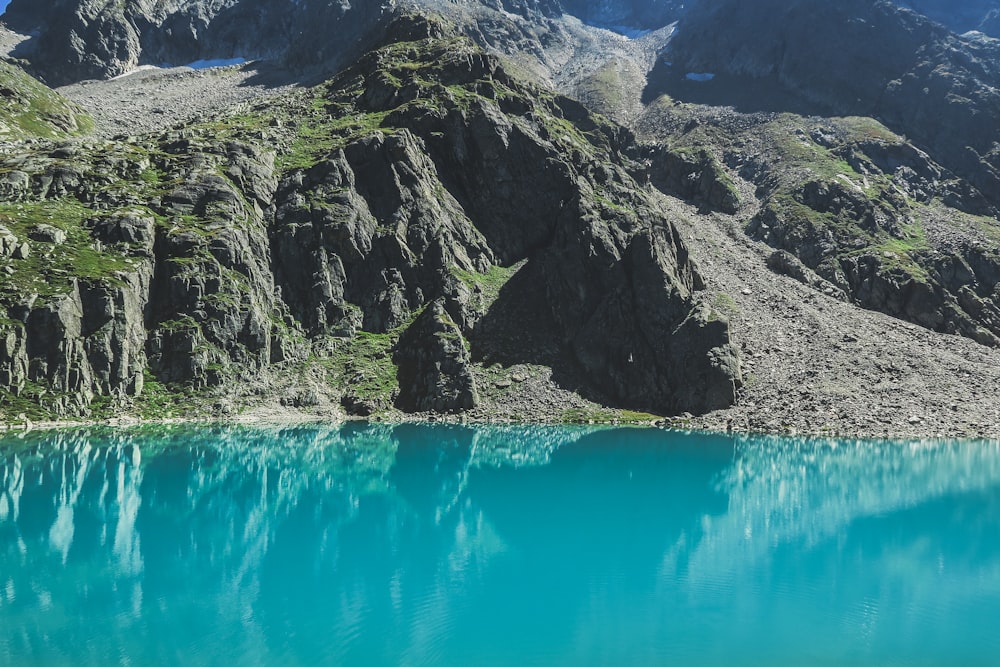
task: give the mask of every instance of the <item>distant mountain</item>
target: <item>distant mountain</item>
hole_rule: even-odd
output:
[[[25,34],[38,34],[21,51],[41,77],[54,86],[85,79],[115,76],[143,64],[183,64],[199,60],[224,58],[273,59],[298,68],[319,64],[335,67],[370,46],[378,19],[397,6],[412,6],[456,16],[475,9],[502,23],[512,17],[527,19],[546,32],[546,22],[568,15],[590,25],[640,29],[661,27],[678,17],[685,4],[672,0],[433,0],[342,2],[302,2],[298,0],[166,0],[110,3],[97,0],[13,0],[2,20],[12,29]],[[493,31],[486,22],[476,29],[491,32],[493,41],[520,39],[501,27]]]
[[[347,3],[302,3],[291,0],[167,0],[111,3],[95,0],[13,0],[2,20],[13,30],[37,35],[22,50],[37,72],[53,86],[86,79],[103,78],[127,72],[140,64],[184,64],[203,59],[232,58],[281,58],[293,65],[329,61],[338,63],[344,54],[361,52],[368,32],[390,3],[375,2]]]
[[[995,37],[1000,37],[1000,22],[1000,3],[996,0],[911,0],[897,3],[902,7],[908,8],[948,27],[958,33],[977,30]]]
[[[716,87],[724,102],[727,91],[733,94],[754,82],[772,82],[790,99],[788,111],[802,105],[817,113],[876,117],[935,155],[946,166],[965,177],[995,206],[1000,205],[1000,151],[996,144],[1000,115],[1000,41],[960,37],[931,20],[888,2],[849,0],[834,3],[811,0],[761,0],[749,3],[738,0],[724,0],[711,4],[703,3],[687,17],[667,56],[674,62],[674,80],[691,71],[725,74],[735,78],[707,83],[702,95]]]

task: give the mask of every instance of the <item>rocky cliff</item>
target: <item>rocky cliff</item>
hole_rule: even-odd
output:
[[[577,103],[516,78],[498,61],[435,21],[409,15],[390,24],[385,44],[319,87],[212,119],[127,141],[24,144],[7,153],[0,166],[4,241],[0,367],[5,412],[38,405],[52,415],[84,415],[105,409],[146,410],[164,399],[183,405],[186,395],[251,384],[271,373],[314,378],[350,412],[365,414],[393,409],[447,412],[471,409],[478,401],[472,365],[503,342],[479,326],[507,303],[534,302],[537,319],[517,323],[527,342],[533,329],[546,327],[542,344],[558,358],[566,382],[606,403],[660,414],[721,408],[733,402],[742,377],[725,318],[700,295],[703,281],[655,194],[632,179],[639,168],[628,155],[634,140],[628,131],[594,116]],[[534,360],[544,353],[531,344],[513,345],[508,364]],[[316,400],[308,394],[285,397],[294,405]],[[514,273],[532,276],[529,283],[508,280]]]

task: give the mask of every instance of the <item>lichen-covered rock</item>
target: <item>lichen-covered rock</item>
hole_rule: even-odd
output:
[[[6,227],[0,226],[0,258],[7,258],[11,257],[21,244],[19,239],[8,229]]]

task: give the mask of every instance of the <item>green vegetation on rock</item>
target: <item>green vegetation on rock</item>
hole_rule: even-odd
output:
[[[394,395],[398,390],[397,368],[392,358],[392,352],[401,332],[402,328],[391,333],[381,334],[358,332],[353,338],[335,340],[331,355],[318,360],[333,374],[328,380],[338,385],[348,387],[353,394],[364,400],[369,400],[384,408],[391,406]]]
[[[29,248],[27,258],[0,260],[6,271],[0,281],[0,300],[10,302],[32,295],[37,295],[43,299],[68,292],[76,280],[116,283],[120,281],[118,273],[135,269],[134,260],[115,250],[98,250],[86,223],[95,213],[76,200],[66,198],[51,201],[0,204],[0,226],[5,227]],[[52,228],[61,240],[27,240],[47,228]]]
[[[57,138],[89,132],[93,127],[93,121],[65,98],[27,74],[17,66],[0,59],[0,139],[14,140],[30,137]]]

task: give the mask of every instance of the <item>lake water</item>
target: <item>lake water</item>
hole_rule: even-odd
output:
[[[887,665],[1000,665],[1000,444],[813,440],[671,433],[653,429],[349,424],[342,427],[192,427],[44,432],[0,439],[0,665]]]

